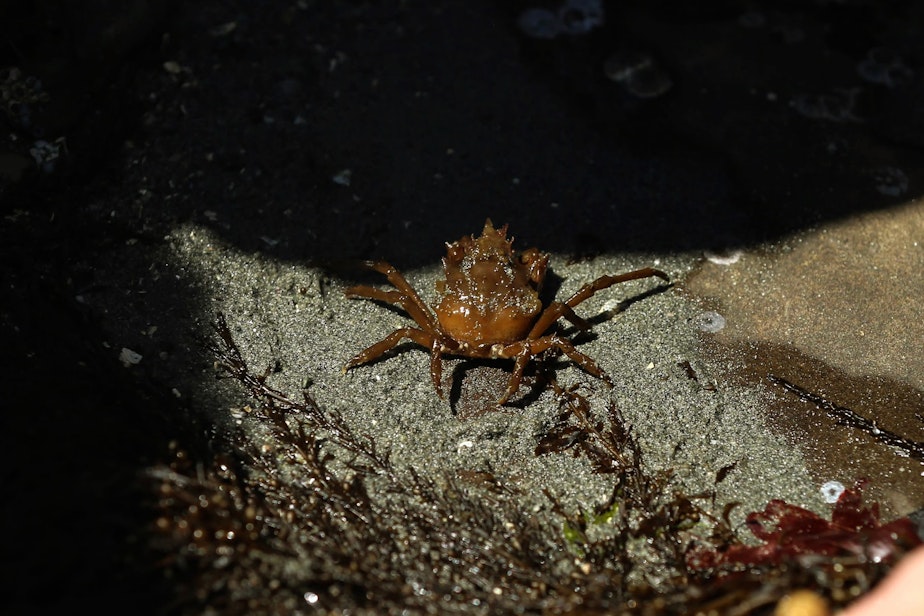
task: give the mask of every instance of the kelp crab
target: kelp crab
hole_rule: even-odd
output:
[[[447,243],[447,255],[443,259],[446,280],[437,281],[437,291],[442,295],[432,310],[397,269],[382,260],[365,262],[366,266],[386,276],[394,289],[385,290],[366,285],[352,286],[345,291],[347,297],[377,300],[399,306],[416,322],[417,327],[401,327],[353,357],[344,367],[344,371],[377,359],[406,338],[430,350],[430,375],[438,395],[443,398],[441,380],[443,355],[476,358],[512,358],[515,363],[505,391],[497,403],[503,406],[518,390],[526,367],[533,358],[550,349],[557,349],[589,373],[612,385],[611,380],[592,358],[577,350],[569,339],[551,329],[562,317],[581,329],[589,329],[590,324],[575,313],[573,309],[599,291],[621,282],[652,277],[670,281],[666,273],[649,267],[617,275],[604,275],[585,285],[565,301],[554,301],[543,307],[539,293],[547,272],[549,256],[533,247],[516,254],[512,248],[513,239],[506,238],[507,224],[496,230],[488,218],[479,237],[465,236],[455,242]]]

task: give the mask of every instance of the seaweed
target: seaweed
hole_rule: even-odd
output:
[[[690,602],[685,556],[693,543],[692,529],[708,514],[701,505],[710,494],[689,495],[672,488],[673,473],[668,470],[649,471],[644,464],[642,449],[618,408],[612,404],[606,408],[606,421],[595,417],[587,399],[578,392],[579,386],[565,390],[549,379],[564,409],[551,429],[540,437],[535,454],[544,455],[569,450],[588,459],[594,472],[613,476],[613,487],[609,499],[589,511],[567,512],[556,504],[554,509],[563,521],[563,535],[568,546],[591,571],[614,567],[622,576],[625,613],[666,613]],[[592,597],[584,595],[585,604],[593,605]],[[671,590],[686,589],[671,598]]]
[[[558,416],[554,425],[540,437],[535,452],[537,456],[549,453],[559,453],[574,447],[577,454],[586,456],[597,473],[608,474],[619,472],[640,473],[642,465],[642,452],[616,404],[610,404],[607,414],[608,424],[594,417],[587,399],[578,392],[580,385],[564,390],[551,375],[546,378],[557,395],[564,410]]]
[[[662,564],[675,575],[682,576],[684,556],[691,540],[688,532],[707,513],[699,503],[713,494],[687,495],[677,490],[671,491],[672,473],[668,470],[650,471],[645,467],[642,449],[617,406],[611,403],[607,409],[607,422],[595,417],[586,398],[578,392],[579,387],[563,389],[551,378],[550,382],[564,408],[552,429],[541,436],[535,451],[537,456],[569,450],[588,459],[595,473],[613,475],[614,483],[610,498],[592,512],[582,514],[580,523],[566,527],[571,538],[578,537],[586,545],[589,527],[606,523],[618,529],[604,550],[604,558],[619,560],[622,570],[629,571],[634,567],[625,547],[635,542],[644,541]],[[559,509],[558,513],[564,518],[570,517]],[[613,540],[618,540],[619,546],[612,544]]]
[[[168,466],[154,469],[150,475],[159,481],[160,548],[170,555],[163,564],[185,583],[180,600],[191,612],[204,605],[229,613],[269,613],[312,606],[330,610],[358,609],[373,613],[403,609],[428,612],[512,611],[520,605],[568,604],[574,594],[567,571],[574,568],[573,557],[553,541],[558,536],[551,512],[535,512],[518,506],[515,491],[488,474],[424,477],[411,470],[400,472],[370,438],[355,433],[338,414],[322,410],[306,391],[298,401],[267,385],[268,371],[256,375],[246,364],[222,316],[218,318],[214,351],[224,372],[243,383],[257,402],[248,417],[271,431],[272,440],[258,445],[240,435],[234,440],[236,461],[218,455],[211,465],[193,464],[182,449]],[[332,451],[347,452],[348,460],[336,469],[341,457]]]
[[[424,476],[412,468],[398,468],[369,436],[356,432],[339,414],[321,408],[306,390],[296,399],[268,385],[270,370],[255,374],[244,359],[223,316],[219,314],[211,347],[223,375],[241,383],[253,400],[243,421],[251,423],[248,436],[239,428],[196,455],[175,444],[169,462],[148,471],[156,490],[158,515],[154,531],[163,569],[177,587],[175,613],[263,614],[314,611],[330,613],[498,613],[611,614],[764,613],[793,588],[813,588],[840,606],[870,587],[888,568],[888,558],[876,563],[867,551],[827,552],[816,531],[827,528],[843,534],[829,537],[836,545],[883,545],[898,532],[888,556],[897,556],[907,543],[905,523],[879,524],[876,507],[863,507],[850,491],[831,523],[819,527],[817,515],[774,500],[763,513],[749,515],[750,528],[776,547],[773,551],[743,544],[728,521],[729,505],[717,517],[704,508],[710,494],[686,495],[673,487],[671,471],[650,471],[645,467],[642,450],[618,409],[612,405],[599,415],[576,387],[564,391],[552,380],[563,409],[555,425],[538,439],[536,455],[585,455],[594,470],[614,479],[610,498],[588,511],[569,511],[549,492],[546,507],[525,507],[520,492],[489,472],[465,470]],[[731,465],[715,473],[718,484],[731,469]],[[762,557],[747,562],[748,548]]]
[[[751,512],[744,523],[759,543],[744,543],[732,532],[726,515],[722,519],[711,547],[698,546],[688,552],[687,561],[692,580],[700,589],[698,600],[701,610],[729,614],[746,614],[778,603],[798,588],[816,604],[843,607],[874,587],[906,552],[921,544],[914,524],[907,516],[882,525],[879,518],[878,504],[864,505],[862,495],[863,481],[858,481],[853,489],[846,489],[835,504],[829,520],[803,508],[778,500],[771,500],[762,512]]]
[[[830,559],[844,557],[875,562],[893,562],[896,557],[921,544],[915,524],[906,516],[885,524],[880,522],[878,502],[865,507],[861,491],[865,482],[861,480],[851,489],[845,489],[834,505],[830,521],[806,509],[778,500],[771,500],[762,512],[752,512],[746,517],[745,526],[761,543],[757,545],[732,543],[719,550],[701,550],[690,552],[688,563],[694,569],[710,569],[722,571],[734,571],[735,565],[782,566],[801,560],[816,562],[822,557]]]

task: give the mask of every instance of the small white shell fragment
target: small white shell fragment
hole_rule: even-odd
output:
[[[825,502],[834,504],[833,503],[837,502],[841,495],[846,490],[843,484],[837,481],[832,480],[825,483],[820,487],[820,491]]]
[[[741,250],[716,251],[712,251],[706,250],[704,253],[705,258],[712,263],[725,266],[731,265],[739,261],[743,253]]]

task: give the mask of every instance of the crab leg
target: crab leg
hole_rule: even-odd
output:
[[[444,399],[442,388],[442,346],[439,340],[434,338],[431,345],[430,372],[431,378],[436,391],[440,399]]]
[[[646,268],[615,276],[602,276],[592,282],[585,285],[580,289],[565,302],[556,301],[549,305],[540,316],[527,336],[528,339],[536,339],[551,327],[558,319],[563,317],[580,329],[590,329],[589,323],[574,312],[573,308],[599,291],[621,282],[656,276],[665,280],[669,280],[666,274],[653,268]]]
[[[368,261],[363,264],[368,267],[386,276],[388,280],[393,286],[404,294],[407,299],[415,305],[426,319],[426,325],[431,329],[435,331],[441,331],[429,308],[423,301],[415,290],[398,270],[388,263],[383,261]],[[423,326],[425,323],[419,323]]]
[[[368,362],[377,358],[394,347],[402,340],[406,338],[411,340],[422,346],[429,348],[434,344],[434,337],[426,332],[419,329],[407,327],[398,329],[394,331],[385,338],[379,342],[370,346],[355,356],[343,367],[342,371],[345,372],[351,368]]]
[[[536,339],[547,330],[559,319],[563,317],[580,329],[585,330],[590,328],[590,324],[585,320],[577,315],[571,307],[565,303],[557,301],[549,305],[540,316],[532,328],[527,336],[528,339]]]
[[[508,387],[497,404],[502,406],[518,390],[523,374],[528,363],[531,358],[553,347],[558,349],[570,359],[588,373],[604,381],[607,385],[612,386],[612,381],[603,369],[590,357],[577,350],[569,340],[555,335],[551,335],[536,339],[511,345],[504,351],[513,351],[508,356],[515,355],[516,359],[514,368],[508,383]]]
[[[548,347],[554,347],[560,350],[583,369],[590,374],[599,378],[612,387],[612,381],[606,373],[592,358],[577,350],[569,340],[556,336],[549,336]]]
[[[652,277],[657,277],[669,282],[670,280],[667,274],[659,270],[649,267],[630,272],[617,275],[604,275],[589,283],[584,285],[564,303],[571,307],[574,307],[593,296],[597,292],[619,283],[627,281]]]
[[[421,327],[427,328],[431,326],[432,320],[428,312],[422,311],[420,305],[415,302],[404,293],[397,290],[385,290],[365,285],[359,285],[345,289],[345,296],[351,299],[362,298],[380,301],[391,304],[397,305],[404,309],[412,319],[418,323]]]

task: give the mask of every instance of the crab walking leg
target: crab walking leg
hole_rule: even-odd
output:
[[[502,396],[497,403],[498,406],[502,406],[518,391],[526,367],[533,356],[533,352],[528,344],[523,342],[510,345],[504,349],[504,353],[500,356],[509,357],[516,356],[514,368],[509,379],[507,388]]]
[[[609,376],[592,358],[578,351],[570,341],[564,338],[557,336],[549,336],[540,340],[549,340],[548,347],[556,347],[588,373],[599,378],[612,387],[613,383]]]
[[[669,282],[670,280],[667,274],[659,270],[649,267],[630,272],[617,275],[604,275],[591,282],[584,285],[564,303],[571,307],[574,307],[593,296],[597,292],[619,283],[628,281],[653,277],[657,277]]]
[[[555,323],[558,319],[563,317],[580,329],[585,330],[590,329],[590,324],[585,320],[577,315],[570,306],[565,303],[559,301],[555,301],[546,308],[539,317],[527,336],[527,339],[537,339]]]
[[[351,299],[363,298],[375,300],[399,306],[405,310],[411,318],[423,328],[429,328],[433,323],[428,311],[422,311],[419,305],[409,298],[405,293],[395,290],[385,290],[365,285],[358,285],[345,290],[345,296]]]
[[[570,359],[588,373],[602,380],[612,387],[613,383],[608,375],[593,359],[577,350],[569,340],[556,335],[552,335],[509,345],[500,356],[505,357],[515,357],[515,365],[508,383],[508,387],[497,404],[503,406],[519,389],[526,366],[532,358],[551,348],[556,348],[562,352]]]
[[[377,358],[394,347],[403,339],[409,339],[424,347],[430,348],[434,342],[434,337],[430,334],[419,329],[407,327],[398,329],[394,331],[385,338],[379,342],[370,346],[355,356],[343,367],[342,373],[354,367],[368,362]]]
[[[440,331],[435,318],[427,305],[425,304],[416,291],[399,271],[387,262],[381,261],[367,261],[364,265],[386,276],[388,280],[393,286],[404,294],[409,301],[414,303],[420,311],[426,318],[426,324],[428,328],[434,331]],[[425,323],[419,323],[423,326]]]
[[[583,286],[565,302],[556,301],[548,306],[536,322],[528,335],[528,339],[535,339],[540,336],[560,318],[564,318],[581,329],[590,329],[590,324],[574,312],[573,308],[589,298],[599,291],[619,283],[631,280],[656,276],[669,282],[668,275],[651,267],[635,271],[615,276],[603,276]]]
[[[434,338],[430,347],[431,352],[430,363],[430,373],[432,381],[439,398],[444,399],[442,388],[442,359],[443,345],[438,339]]]

